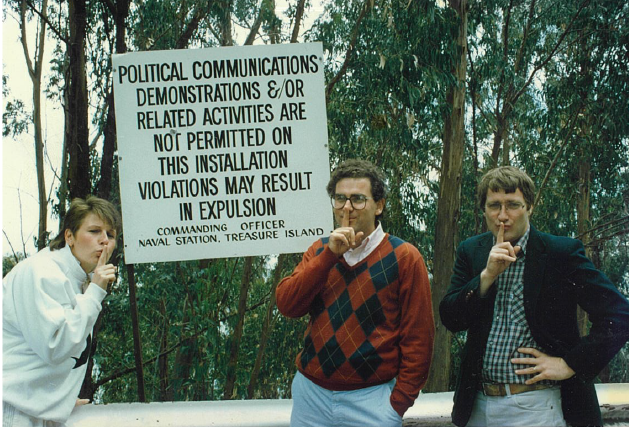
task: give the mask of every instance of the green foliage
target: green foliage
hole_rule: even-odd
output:
[[[16,137],[22,133],[27,132],[32,122],[32,116],[25,111],[25,107],[23,101],[17,99],[7,101],[5,105],[2,117],[3,123],[3,137]],[[8,98],[10,94],[8,82],[9,77],[3,74],[3,98]]]
[[[18,253],[11,256],[3,256],[2,261],[2,277],[4,278],[13,268],[19,262],[25,259],[25,257],[23,253],[18,252]]]

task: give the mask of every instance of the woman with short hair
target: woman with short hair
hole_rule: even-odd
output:
[[[64,219],[63,231],[51,242],[50,246],[16,265],[3,281],[3,427],[18,426],[63,426],[75,405],[81,402],[77,399],[87,368],[93,327],[102,308],[101,303],[107,293],[107,286],[116,279],[116,267],[108,262],[114,250],[121,225],[120,215],[115,207],[108,201],[92,196],[85,199],[74,199]]]

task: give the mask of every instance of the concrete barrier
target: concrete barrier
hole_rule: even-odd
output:
[[[207,427],[211,426],[230,427],[266,427],[289,427],[292,400],[286,400],[249,400],[227,401],[131,403],[124,403],[101,405],[87,405],[76,408],[68,422],[66,427]],[[422,393],[404,416],[404,426],[451,426],[450,415],[452,404],[453,392],[445,393]],[[601,384],[596,386],[598,396],[602,407],[605,421],[613,421],[615,425],[629,425],[629,384]]]

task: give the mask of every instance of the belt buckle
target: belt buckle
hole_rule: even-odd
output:
[[[481,389],[484,395],[489,396],[498,396],[502,397],[512,395],[520,394],[526,392],[546,389],[551,387],[547,385],[537,384],[532,385],[520,384],[496,383],[481,383]]]
[[[481,390],[485,396],[495,397],[498,396],[507,396],[506,388],[505,384],[499,383],[481,383]]]

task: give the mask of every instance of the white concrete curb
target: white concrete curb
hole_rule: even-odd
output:
[[[292,400],[240,400],[235,401],[172,402],[158,403],[126,403],[102,405],[88,405],[77,408],[68,421],[67,427],[206,427],[212,426],[231,427],[259,426],[289,427]],[[453,392],[445,393],[422,393],[405,415],[404,420],[414,419],[441,418],[449,421],[452,404]],[[596,388],[601,405],[629,405],[629,384],[598,384]]]

